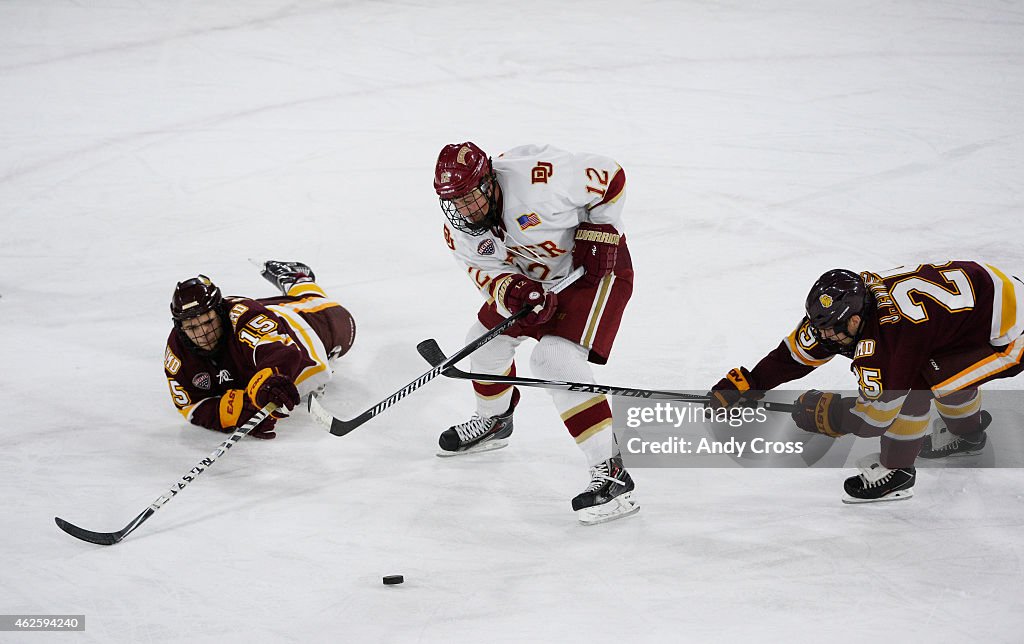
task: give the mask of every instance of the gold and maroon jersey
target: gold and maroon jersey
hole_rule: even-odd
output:
[[[913,440],[923,434],[928,424],[927,409],[903,410],[910,390],[931,390],[937,397],[1017,372],[1024,349],[1024,283],[992,265],[966,261],[952,261],[942,264],[929,264],[861,274],[876,304],[867,318],[853,355],[851,370],[858,378],[859,397],[844,423],[843,432],[864,435],[886,435],[899,440]],[[751,371],[754,387],[767,390],[805,375],[834,356],[820,345],[806,319]],[[957,365],[936,377],[939,362]],[[947,361],[944,356],[965,357]]]
[[[191,423],[212,429],[223,430],[245,421],[252,411],[244,393],[246,385],[256,372],[269,367],[293,380],[302,396],[325,383],[332,377],[327,360],[348,350],[354,338],[354,326],[347,311],[338,304],[327,298],[317,285],[308,283],[295,286],[288,296],[258,299],[239,297],[225,297],[228,326],[218,352],[212,356],[202,355],[190,348],[175,329],[170,333],[165,352],[164,367],[173,402],[181,414]]]

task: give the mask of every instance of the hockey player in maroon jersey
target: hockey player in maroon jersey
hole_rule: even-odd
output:
[[[434,187],[447,220],[443,235],[457,262],[486,300],[469,332],[470,340],[528,304],[540,305],[516,326],[470,355],[473,372],[515,375],[515,350],[527,337],[537,340],[529,359],[534,376],[550,379],[594,382],[590,363],[606,364],[624,310],[632,291],[633,269],[621,222],[626,174],[614,160],[594,154],[574,154],[549,146],[523,145],[492,159],[474,143],[449,144],[441,150],[435,168]],[[634,514],[640,508],[633,497],[634,483],[623,465],[614,439],[611,408],[605,396],[553,390],[552,399],[564,425],[583,452],[590,466],[591,484],[571,501],[581,523],[598,523]],[[520,397],[518,389],[506,384],[473,382],[477,408],[470,419],[441,433],[439,455],[450,456],[504,448],[513,429],[512,416]],[[586,275],[557,295],[544,290],[579,266],[586,268]]]
[[[261,275],[280,289],[282,296],[257,299],[236,296],[222,297],[220,290],[203,274],[178,283],[172,297],[171,310],[174,325],[167,342],[164,366],[174,404],[189,422],[212,430],[231,432],[248,420],[255,411],[271,401],[284,408],[257,426],[249,435],[263,440],[276,438],[275,425],[305,395],[326,385],[332,374],[331,361],[349,351],[355,336],[355,322],[347,310],[325,296],[309,267],[300,262],[265,261]]]
[[[993,379],[1010,377],[1024,370],[1024,282],[991,265],[969,261],[952,262],[905,267],[877,273],[834,269],[821,276],[807,296],[804,319],[790,335],[752,369],[735,368],[709,391],[712,407],[727,407],[759,399],[765,391],[806,375],[838,354],[852,359],[851,371],[858,377],[859,396],[842,398],[837,394],[811,390],[801,395],[793,417],[799,428],[835,438],[849,433],[864,437],[880,436],[881,452],[858,462],[861,473],[845,480],[846,503],[909,499],[916,478],[915,459],[977,454],[984,448],[990,415],[982,409],[978,386]],[[939,445],[926,435],[932,400],[948,431],[949,441]]]

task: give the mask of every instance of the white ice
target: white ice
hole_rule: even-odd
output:
[[[906,262],[979,258],[1024,273],[1024,5],[1001,1],[540,2],[256,0],[245,2],[130,0],[9,0],[0,5],[0,432],[0,614],[85,614],[86,631],[73,635],[1,633],[1,641],[152,642],[484,642],[564,641],[1019,642],[1024,624],[1024,473],[1009,469],[921,470],[913,501],[851,508],[838,502],[845,470],[635,469],[642,511],[634,518],[589,529],[577,526],[568,502],[587,482],[586,466],[543,391],[525,391],[510,448],[475,458],[438,460],[433,454],[438,432],[469,415],[473,399],[466,384],[439,379],[346,437],[337,439],[298,413],[271,443],[246,439],[120,545],[106,548],[76,541],[55,528],[55,514],[95,531],[119,529],[218,444],[222,436],[184,424],[173,410],[161,367],[174,282],[203,271],[230,293],[272,295],[247,257],[303,259],[358,320],[358,339],[324,404],[350,418],[425,371],[414,344],[433,336],[448,350],[461,345],[480,298],[448,254],[431,185],[433,163],[442,144],[472,139],[492,153],[529,141],[608,154],[626,168],[628,234],[637,274],[636,290],[602,383],[705,390],[731,366],[751,365],[796,323],[809,283],[828,268],[882,269]],[[852,388],[851,376],[837,360],[800,385]],[[384,587],[385,574],[405,574],[405,585]]]

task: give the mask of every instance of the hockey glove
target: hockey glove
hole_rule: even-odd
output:
[[[821,392],[817,390],[809,390],[800,396],[795,403],[798,407],[792,414],[792,418],[799,428],[812,433],[818,433],[835,438],[843,436],[842,427],[842,420],[844,412],[850,408],[855,401],[854,397],[842,398],[837,394]]]
[[[270,368],[264,368],[255,374],[249,382],[246,389],[249,398],[256,407],[260,408],[272,402],[286,409],[290,409],[299,404],[300,398],[296,385],[287,377]]]
[[[764,397],[764,392],[756,390],[750,372],[742,366],[730,370],[724,378],[714,385],[707,395],[709,399],[706,406],[714,409],[721,408],[728,408],[734,406],[755,406],[757,401]]]
[[[248,421],[258,410],[247,398],[244,391],[240,389],[227,391],[220,399],[220,412],[219,416],[221,431],[228,433],[233,433],[241,425]],[[274,439],[276,435],[274,429],[279,416],[272,414],[247,434],[258,439]]]
[[[499,284],[497,288],[497,298],[507,310],[513,313],[517,312],[528,305],[535,308],[519,322],[525,326],[531,326],[543,324],[550,320],[554,314],[557,307],[557,295],[551,292],[545,293],[541,284],[520,274],[506,276]],[[540,304],[540,310],[535,309]]]
[[[574,266],[583,266],[586,273],[579,281],[585,285],[596,286],[602,279],[613,271],[615,267],[620,236],[615,227],[610,224],[596,224],[584,222],[577,227],[574,246],[572,252]]]

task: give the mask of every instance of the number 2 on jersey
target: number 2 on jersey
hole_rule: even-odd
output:
[[[951,312],[955,312],[972,309],[975,304],[973,287],[967,274],[961,269],[941,270],[941,275],[953,286],[950,288],[920,277],[911,277],[895,283],[889,292],[904,317],[916,323],[924,322],[929,319],[927,311],[920,301],[921,295],[933,300]]]

